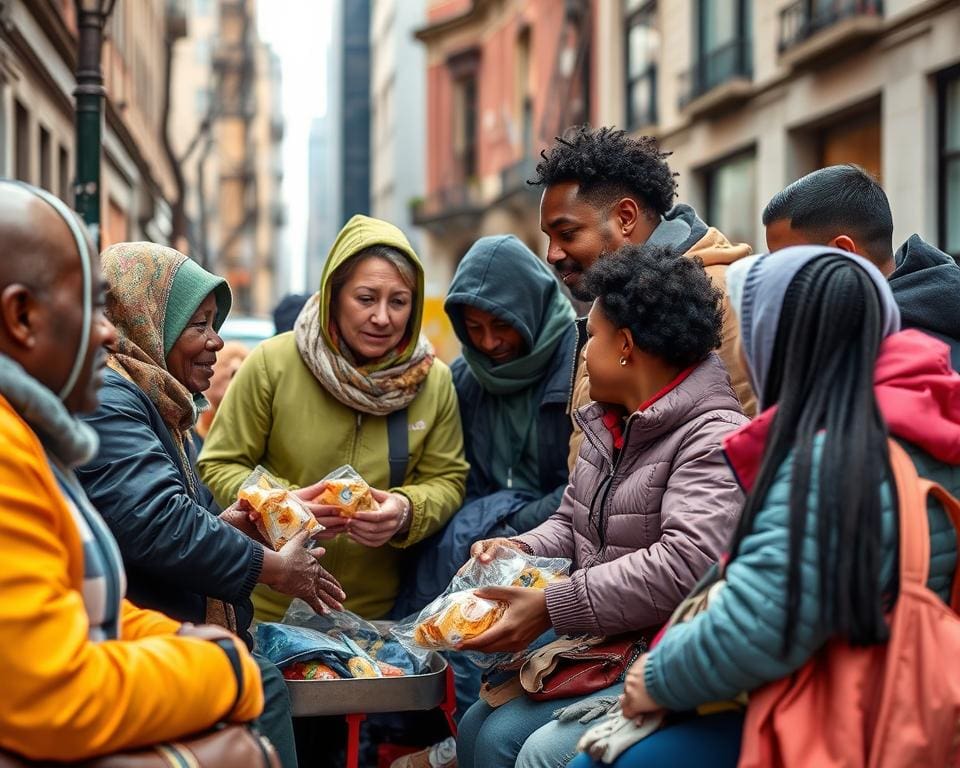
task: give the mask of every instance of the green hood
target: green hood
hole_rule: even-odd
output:
[[[422,264],[403,232],[393,224],[357,213],[346,223],[339,233],[330,250],[322,272],[319,290],[320,294],[320,322],[325,341],[332,350],[338,351],[329,332],[330,315],[332,302],[330,280],[335,271],[354,255],[374,245],[385,245],[397,249],[407,257],[416,270],[417,282],[411,317],[411,331],[405,351],[396,359],[390,361],[389,365],[398,365],[406,362],[411,358],[421,331],[424,301],[424,272]]]

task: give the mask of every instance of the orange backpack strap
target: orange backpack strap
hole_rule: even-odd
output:
[[[925,502],[928,489],[923,486],[925,481],[921,481],[911,460],[904,450],[894,440],[889,440],[890,463],[896,485],[899,507],[899,558],[900,584],[912,583],[924,586],[928,580],[930,552],[929,529]]]
[[[955,529],[958,545],[958,560],[954,576],[951,595],[951,609],[960,614],[960,502],[940,485],[918,476],[915,466],[906,451],[893,440],[889,440],[890,459],[898,494],[900,510],[900,573],[901,583],[908,579],[925,586],[929,575],[929,525],[926,512],[926,498],[931,494],[943,507]]]

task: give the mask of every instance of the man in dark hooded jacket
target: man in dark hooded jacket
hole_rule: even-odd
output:
[[[513,535],[533,529],[555,512],[568,481],[567,448],[572,425],[566,411],[571,390],[577,340],[574,310],[547,266],[515,236],[482,237],[469,250],[457,268],[445,301],[445,310],[463,347],[462,355],[451,366],[462,421],[466,456],[470,465],[465,502],[443,530],[419,547],[415,578],[409,580],[397,612],[405,614],[423,607],[440,593],[469,556],[471,543],[495,535]]]
[[[951,359],[954,369],[960,370],[960,266],[949,256],[914,234],[894,253],[892,245],[893,221],[888,199],[880,184],[859,166],[848,164],[819,169],[794,182],[779,193],[769,202],[763,214],[768,250],[773,251],[792,245],[812,244],[833,246],[859,255],[873,262],[888,279],[900,310],[903,327],[921,330],[947,343],[951,349]]]

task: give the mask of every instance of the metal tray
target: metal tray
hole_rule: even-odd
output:
[[[439,706],[445,699],[447,662],[435,652],[428,657],[428,672],[414,676],[367,679],[317,680],[286,680],[294,717],[360,714],[430,710]]]

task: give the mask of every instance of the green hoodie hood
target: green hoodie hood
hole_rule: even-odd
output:
[[[319,290],[320,294],[320,323],[325,341],[332,350],[339,351],[329,331],[330,312],[332,307],[331,276],[351,257],[372,246],[385,245],[396,249],[406,256],[416,270],[417,282],[413,303],[408,342],[402,354],[396,359],[389,361],[389,365],[397,365],[409,361],[415,349],[421,331],[424,301],[424,272],[422,264],[403,232],[393,224],[357,213],[346,223],[339,233],[330,250],[322,272]]]

